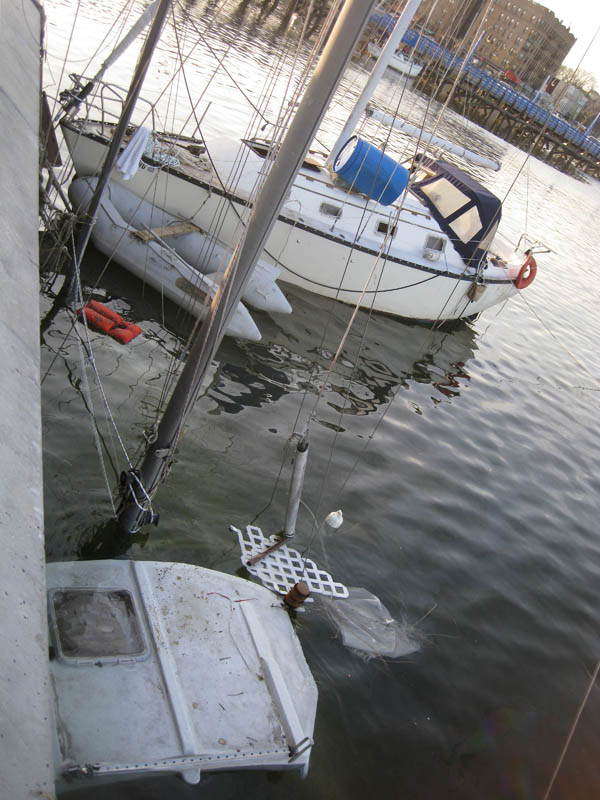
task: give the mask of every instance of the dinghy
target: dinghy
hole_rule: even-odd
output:
[[[207,309],[206,299],[214,294],[230,256],[229,252],[220,242],[212,240],[199,229],[188,225],[150,203],[139,198],[122,186],[110,182],[100,204],[91,237],[97,249],[120,264],[186,310],[197,316],[203,316]],[[276,313],[291,313],[291,307],[275,281],[279,274],[277,269],[261,261],[257,267],[242,297],[255,308]],[[240,302],[229,325],[228,334],[255,341],[260,340],[260,332],[244,305]],[[97,183],[97,178],[77,178],[69,186],[69,196],[75,209],[80,213],[88,207]],[[188,231],[181,233],[182,227]]]

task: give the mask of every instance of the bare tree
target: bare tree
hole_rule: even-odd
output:
[[[597,81],[595,75],[587,70],[579,69],[575,69],[562,65],[557,72],[557,77],[571,84],[576,86],[586,93],[596,88]]]

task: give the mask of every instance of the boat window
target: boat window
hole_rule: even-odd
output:
[[[89,659],[106,663],[125,658],[141,659],[148,652],[131,593],[127,590],[91,588],[69,588],[50,591],[49,605],[59,657],[79,662]]]
[[[495,236],[497,232],[499,222],[496,222],[490,229],[481,241],[479,247],[484,250],[488,250],[490,247]]]
[[[450,227],[463,243],[467,243],[481,230],[482,224],[477,207],[472,207],[463,214],[450,223]]]
[[[428,250],[436,251],[441,253],[445,249],[445,245],[446,239],[436,236],[428,235],[426,239],[425,248]]]
[[[433,235],[428,235],[426,238],[423,253],[426,258],[432,261],[438,261],[445,249],[446,240],[445,238]]]
[[[433,204],[439,211],[443,217],[448,217],[470,201],[470,198],[445,178],[441,178],[421,187],[422,192],[430,199]]]
[[[376,231],[378,234],[391,236],[392,238],[395,237],[397,228],[396,229],[396,225],[389,225],[385,222],[379,221],[377,224]]]
[[[342,214],[342,208],[338,206],[325,202],[320,204],[320,212],[325,215],[337,218],[340,218]]]

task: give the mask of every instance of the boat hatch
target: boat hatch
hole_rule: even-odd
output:
[[[430,174],[424,179],[413,184],[412,191],[425,203],[440,226],[450,239],[462,259],[470,266],[477,266],[484,257],[499,223],[501,215],[501,200],[459,168],[441,161],[434,161],[427,165]]]
[[[429,235],[426,237],[423,254],[426,258],[432,261],[436,261],[439,260],[441,255],[445,250],[446,238],[433,235]]]
[[[272,146],[271,142],[249,139],[242,139],[242,142],[248,146],[253,152],[262,158],[266,158]],[[305,169],[319,173],[323,172],[322,166],[318,163],[309,155],[303,160],[302,167]]]
[[[60,588],[49,591],[49,610],[52,636],[58,658],[63,661],[74,664],[99,664],[118,663],[122,661],[139,661],[148,657],[149,651],[132,595],[129,591],[121,589],[79,588]]]

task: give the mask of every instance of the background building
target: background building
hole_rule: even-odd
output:
[[[575,36],[557,18],[552,11],[532,0],[497,0],[492,4],[485,0],[424,0],[413,22],[442,44],[463,55],[483,31],[483,37],[476,50],[476,55],[485,67],[499,74],[510,70],[518,80],[535,89],[541,88],[548,76],[554,74],[575,42]]]

